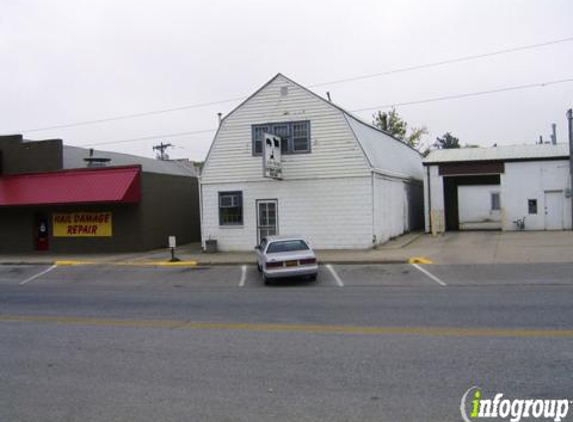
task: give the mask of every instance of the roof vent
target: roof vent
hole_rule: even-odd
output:
[[[282,86],[280,90],[281,96],[287,96],[288,94],[288,86]]]
[[[557,142],[556,128],[556,124],[554,122],[552,125],[552,133],[550,136],[551,140],[551,144],[555,145]]]
[[[103,157],[98,157],[94,156],[94,152],[93,148],[90,148],[89,153],[89,157],[82,159],[87,163],[87,167],[105,167],[111,160],[111,158]]]

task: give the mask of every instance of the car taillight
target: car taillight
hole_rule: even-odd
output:
[[[302,259],[298,262],[300,262],[300,265],[305,265],[316,264],[316,262],[317,262],[315,258],[311,258],[307,259]]]
[[[275,262],[267,262],[266,264],[266,268],[274,268],[283,267],[283,263],[282,261],[279,261]]]

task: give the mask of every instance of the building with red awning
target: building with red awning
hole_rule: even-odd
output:
[[[176,236],[179,244],[200,241],[199,203],[196,170],[189,162],[175,161],[163,161],[123,154],[91,150],[63,145],[62,140],[28,141],[18,136],[0,136],[0,249],[0,253],[39,251],[70,252],[104,252],[149,250],[166,246],[169,236]]]

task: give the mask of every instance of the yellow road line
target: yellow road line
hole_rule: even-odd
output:
[[[193,267],[198,265],[197,261],[179,261],[175,262],[163,261],[125,261],[117,262],[95,261],[69,260],[60,260],[55,262],[55,265],[60,266],[68,266],[91,265],[125,266],[144,266],[148,267],[152,266],[167,267]]]
[[[69,317],[1,315],[0,322],[49,323],[71,325],[143,328],[156,328],[194,330],[224,330],[260,332],[322,333],[347,334],[384,335],[414,335],[434,337],[460,337],[547,338],[573,338],[573,329],[560,330],[528,329],[468,328],[444,327],[386,327],[331,325],[233,323],[192,322],[168,320],[130,320]]]

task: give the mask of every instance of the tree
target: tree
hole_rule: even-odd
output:
[[[393,107],[390,112],[383,112],[379,111],[373,115],[373,125],[390,134],[405,143],[415,148],[419,146],[422,137],[428,133],[428,129],[424,126],[416,128],[411,128],[408,134],[408,124],[398,113]]]
[[[449,149],[460,148],[460,146],[459,139],[451,134],[450,132],[446,132],[442,137],[443,138],[437,137],[436,142],[432,145],[436,148],[441,149]]]

